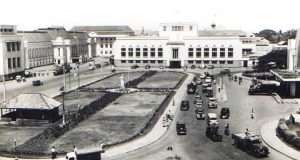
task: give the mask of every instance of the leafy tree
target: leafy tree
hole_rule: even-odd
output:
[[[274,50],[263,56],[258,58],[259,61],[257,66],[255,68],[259,70],[268,70],[274,68],[280,68],[282,69],[287,67],[287,50]]]

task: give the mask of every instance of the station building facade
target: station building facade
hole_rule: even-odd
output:
[[[202,35],[198,30],[197,24],[191,23],[162,23],[160,27],[158,36],[135,36],[117,37],[113,49],[115,64],[117,66],[130,66],[135,64],[143,66],[148,64],[152,66],[159,66],[161,65],[173,68],[178,68],[186,66],[189,67],[192,65],[213,65],[216,67],[235,67],[248,66],[248,57],[243,56],[243,44],[239,35],[234,35],[230,34],[226,35]],[[251,49],[251,53],[254,49],[255,45]],[[208,32],[214,33],[214,30]]]
[[[13,25],[0,25],[0,75],[3,75],[7,78],[11,77],[15,75],[19,74],[24,71],[24,61],[23,42],[23,38],[22,36],[17,34],[17,27]]]

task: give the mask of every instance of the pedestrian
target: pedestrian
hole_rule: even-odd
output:
[[[104,144],[102,140],[100,143],[100,149],[103,150],[103,146]]]
[[[73,146],[74,152],[76,156],[77,154],[77,147],[75,146]]]
[[[54,145],[51,150],[51,158],[54,159],[56,158],[56,151]]]
[[[249,129],[247,127],[245,133],[247,137],[249,133]]]

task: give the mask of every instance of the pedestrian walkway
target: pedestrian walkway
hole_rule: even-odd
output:
[[[217,87],[218,87],[216,93],[216,97],[219,102],[226,102],[227,100],[227,96],[225,84],[218,84]],[[223,85],[223,87],[221,86],[219,85]],[[220,87],[220,91],[219,93],[219,89]]]
[[[261,128],[261,136],[264,142],[269,146],[278,152],[279,152],[285,155],[290,158],[300,160],[300,152],[293,148],[289,146],[283,142],[277,137],[276,132],[276,128],[278,124],[278,120],[274,120],[264,124]]]

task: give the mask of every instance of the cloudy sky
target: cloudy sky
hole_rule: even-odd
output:
[[[37,28],[53,26],[64,26],[68,29],[75,25],[128,25],[135,30],[139,30],[143,27],[154,30],[158,27],[159,23],[168,22],[193,22],[198,23],[199,28],[208,28],[213,21],[222,29],[241,29],[247,31],[256,32],[267,28],[269,29],[280,30],[297,29],[300,25],[300,4],[299,0],[220,0],[46,0],[6,0],[0,2],[0,24],[11,24],[18,25],[18,30],[33,30]]]

